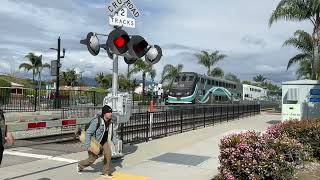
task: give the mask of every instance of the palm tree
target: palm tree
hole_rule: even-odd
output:
[[[224,76],[224,72],[221,68],[217,67],[215,68],[210,72],[210,76],[217,77],[223,78],[222,77]]]
[[[312,79],[317,79],[316,75],[318,66],[319,56],[318,47],[319,49],[320,39],[320,1],[318,0],[281,0],[278,4],[276,8],[273,12],[269,20],[269,26],[270,26],[275,22],[284,19],[284,20],[295,21],[303,21],[308,20],[313,26],[313,31],[312,35],[313,43],[313,55],[311,60],[312,72]]]
[[[100,86],[102,87],[103,86],[104,74],[102,73],[100,73],[96,75],[95,80],[99,85]]]
[[[299,63],[299,67],[296,72],[298,79],[305,78],[311,78],[312,71],[311,66],[311,64],[313,56],[313,41],[312,36],[308,33],[302,30],[298,30],[294,33],[294,37],[289,38],[289,39],[284,42],[283,46],[292,46],[296,48],[301,51],[301,52],[290,59],[287,66],[287,70],[294,64]],[[306,66],[310,65],[310,67]]]
[[[299,66],[296,72],[297,78],[300,79],[310,79],[311,77],[311,61],[307,59],[306,59],[304,60],[303,60],[299,62]]]
[[[75,69],[68,69],[64,72],[62,72],[62,76],[61,79],[65,82],[67,86],[72,86],[72,87],[76,85],[77,85],[78,81],[77,83],[78,79],[78,75],[76,73]]]
[[[48,70],[51,66],[47,63],[44,63],[43,65],[42,60],[42,55],[41,55],[37,57],[38,61],[37,59],[38,63],[38,66],[36,70],[36,71],[38,74],[38,88],[40,91],[41,87],[41,73],[44,68],[48,68]]]
[[[225,79],[231,81],[235,82],[240,83],[240,80],[235,74],[229,73],[225,75]]]
[[[196,56],[198,59],[198,63],[204,66],[208,69],[207,74],[208,75],[210,75],[211,71],[211,68],[221,60],[225,58],[227,56],[223,54],[219,54],[219,51],[214,51],[214,52],[210,54],[206,51],[201,51],[201,53],[200,54],[196,54]]]
[[[176,65],[178,66],[174,66],[170,64],[166,64],[168,65],[165,65],[162,72],[161,79],[160,83],[165,83],[169,85],[169,87],[170,89],[174,80],[177,76],[182,70],[183,69],[183,65],[181,64]]]
[[[260,75],[258,75],[255,77],[253,77],[253,79],[256,83],[257,81],[257,84],[261,86],[262,84],[263,86],[263,83],[268,79],[266,78],[262,75],[258,74]]]
[[[142,86],[143,103],[145,103],[145,85],[146,75],[151,73],[150,72],[152,71],[152,67],[144,61],[142,59],[138,59],[133,65],[133,68],[130,70],[129,75],[134,74],[141,72],[142,72],[142,78],[143,84],[142,83],[143,88]]]
[[[30,63],[23,63],[19,65],[19,69],[20,69],[24,68],[23,69],[28,72],[28,71],[32,70],[32,76],[33,74],[32,78],[33,77],[32,79],[34,85],[35,83],[35,79],[36,71],[39,65],[39,60],[38,56],[37,56],[33,53],[29,52],[31,53],[29,53],[24,57],[27,58]]]

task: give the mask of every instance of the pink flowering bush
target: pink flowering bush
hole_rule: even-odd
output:
[[[282,123],[274,125],[268,128],[267,133],[268,135],[273,137],[274,138],[287,137],[289,138],[298,140],[300,142],[305,146],[309,148],[313,157],[320,159],[320,119],[316,120],[312,120],[294,121],[289,121]]]
[[[252,131],[231,135],[221,139],[219,161],[220,159],[220,168],[219,166],[220,176],[216,179],[225,179],[229,180],[238,179],[289,179],[293,176],[294,166],[300,163],[307,158],[307,154],[303,145],[299,141],[282,136],[276,136],[277,134],[270,135]]]

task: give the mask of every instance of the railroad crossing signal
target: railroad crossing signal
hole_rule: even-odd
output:
[[[86,39],[80,41],[80,43],[86,45],[89,52],[94,56],[98,55],[100,50],[100,47],[99,40],[96,34],[92,32],[89,32]]]
[[[113,59],[113,54],[120,55],[124,57],[124,61],[128,64],[132,64],[139,58],[145,57],[145,61],[151,65],[155,64],[159,62],[162,56],[162,52],[161,48],[157,45],[150,45],[143,37],[138,35],[134,35],[130,37],[127,32],[118,27],[109,33],[108,38],[105,44],[100,44],[96,33],[90,32],[87,34],[87,38],[80,41],[80,43],[86,45],[88,50],[91,54],[95,56],[99,54],[100,48],[104,48],[107,52],[109,57]]]
[[[130,40],[129,36],[127,32],[119,28],[116,28],[108,35],[107,46],[113,54],[120,55],[128,51],[128,44]]]

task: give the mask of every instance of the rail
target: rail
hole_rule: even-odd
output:
[[[133,113],[128,122],[121,125],[118,132],[124,144],[128,143],[133,144],[167,136],[209,126],[226,121],[237,119],[248,116],[252,116],[261,113],[260,105],[254,104],[250,104],[246,105],[231,105],[209,106],[198,107],[194,106],[190,108],[178,109],[169,109],[162,111],[138,113]],[[13,132],[15,137],[21,141],[26,141],[37,144],[54,142],[65,141],[74,137],[73,134],[74,129],[78,126],[82,127],[89,122],[91,118],[83,118],[75,117],[77,118],[72,118],[53,120],[34,122],[27,122],[12,124],[8,125],[9,131]],[[67,138],[64,136],[70,136]]]

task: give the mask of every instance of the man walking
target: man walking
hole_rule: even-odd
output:
[[[90,121],[90,124],[88,128],[85,132],[85,148],[87,148],[88,152],[88,158],[84,160],[80,161],[77,167],[79,173],[85,168],[93,164],[95,161],[99,156],[93,153],[92,147],[90,147],[91,137],[94,137],[101,144],[104,158],[104,165],[102,173],[102,177],[107,178],[112,178],[112,176],[109,171],[110,171],[111,159],[111,151],[110,147],[108,143],[109,142],[111,141],[112,133],[112,125],[110,126],[112,117],[112,110],[110,106],[106,105],[102,108],[102,112],[100,116],[95,118]]]
[[[0,164],[1,166],[2,158],[3,158],[4,146],[6,140],[4,139],[6,139],[5,124],[5,119],[3,113],[4,113],[0,108]]]

